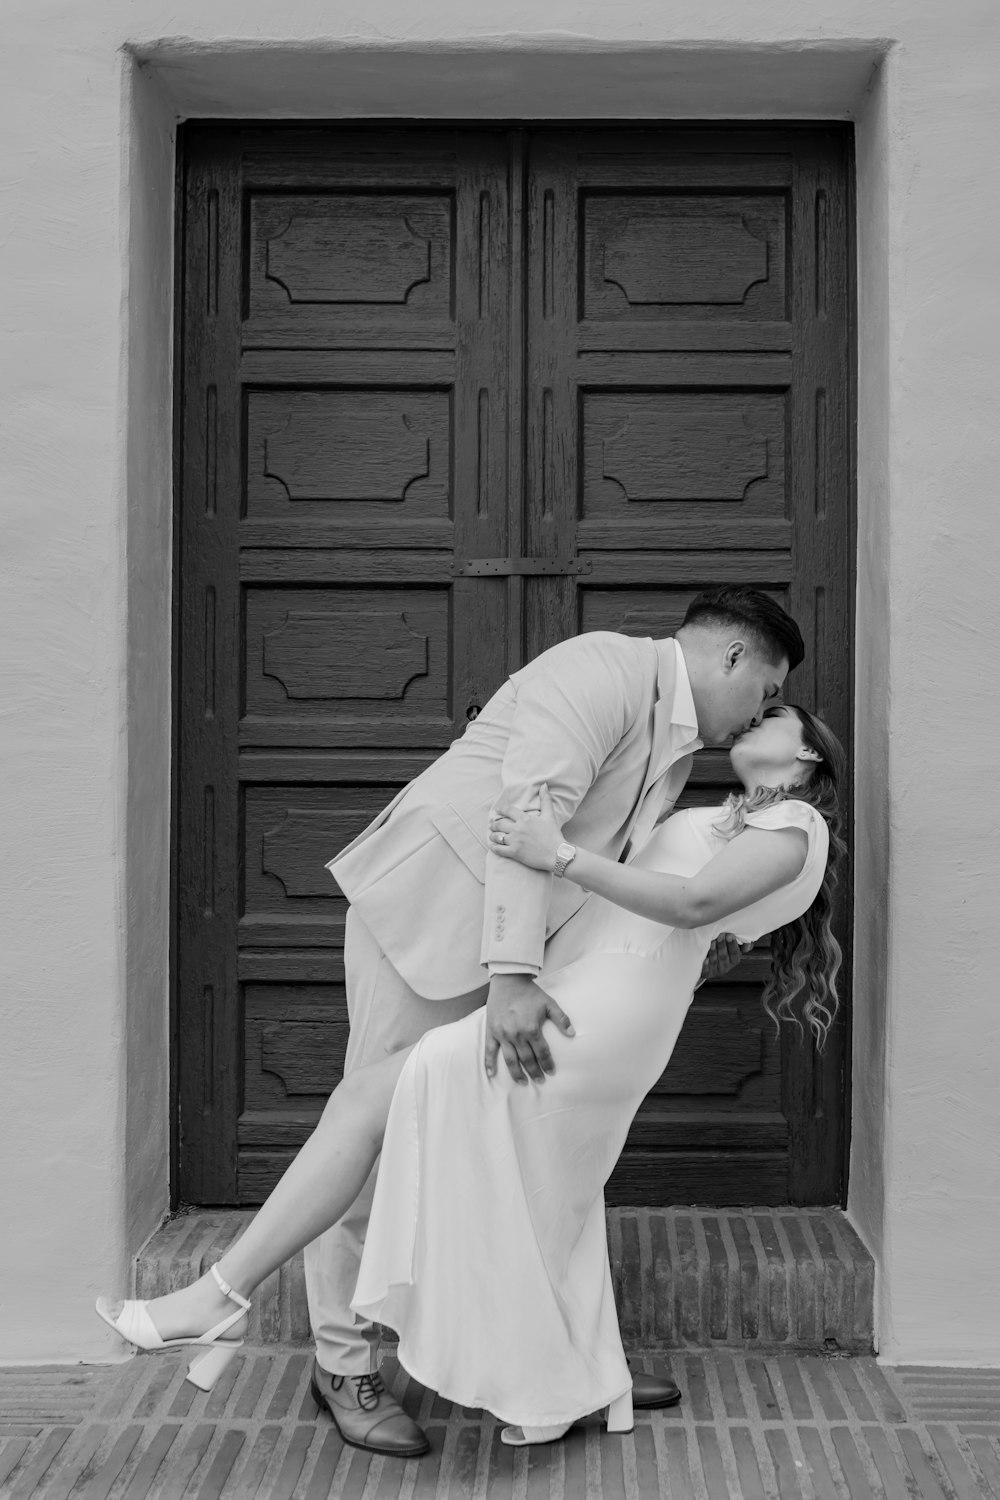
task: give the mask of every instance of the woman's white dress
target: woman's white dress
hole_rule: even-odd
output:
[[[465,1406],[487,1409],[506,1422],[533,1426],[568,1422],[604,1406],[630,1389],[631,1380],[620,1338],[608,1260],[603,1192],[637,1109],[670,1060],[712,937],[725,930],[754,940],[806,911],[820,887],[828,853],[827,825],[809,804],[789,799],[747,817],[748,827],[801,827],[808,834],[808,856],[797,878],[760,902],[702,928],[681,931],[641,918],[593,895],[549,942],[539,984],[567,1011],[576,1032],[572,1039],[545,1024],[556,1070],[543,1084],[514,1085],[502,1060],[492,1082],[483,1071],[485,1010],[425,1034],[405,1063],[391,1105],[367,1238],[353,1308],[399,1332],[399,1361],[420,1383]],[[683,875],[694,874],[724,846],[718,806],[677,812],[656,830],[632,865]]]

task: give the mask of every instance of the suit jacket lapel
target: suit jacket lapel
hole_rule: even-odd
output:
[[[671,730],[676,684],[676,658],[673,651],[658,652],[657,698],[654,707],[650,754],[643,786],[639,801],[641,805],[652,785],[666,771],[672,748]]]
[[[665,779],[678,757],[680,728],[673,722],[677,683],[677,657],[674,649],[668,648],[658,652],[657,698],[654,706],[650,753],[641,793],[630,821],[626,847],[630,855],[646,841],[663,807],[668,787]],[[690,725],[690,741],[698,735],[696,726]]]
[[[662,773],[670,751],[670,733],[676,675],[675,663],[672,654],[666,660],[666,653],[657,652],[657,696],[653,707],[650,749],[643,784],[628,824],[625,848],[630,849],[634,843],[637,825],[651,789]],[[646,821],[651,827],[656,818],[647,817],[643,822],[643,835],[647,834]]]

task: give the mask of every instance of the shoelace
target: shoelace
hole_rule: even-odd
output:
[[[379,1371],[355,1378],[355,1383],[359,1407],[364,1410],[369,1411],[378,1406],[381,1395],[385,1389]]]

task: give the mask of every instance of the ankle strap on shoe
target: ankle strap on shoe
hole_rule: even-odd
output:
[[[233,1289],[224,1279],[218,1269],[217,1264],[213,1264],[210,1269],[211,1274],[217,1285],[225,1296],[239,1305],[242,1310],[247,1311],[251,1308],[251,1302]]]

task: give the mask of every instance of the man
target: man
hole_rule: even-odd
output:
[[[345,965],[351,1030],[344,1069],[350,1071],[412,1044],[426,1031],[487,1004],[487,1072],[495,1071],[499,1051],[515,1081],[542,1083],[554,1066],[542,1027],[547,1019],[571,1035],[571,1021],[536,983],[547,940],[587,898],[579,887],[487,853],[487,826],[495,803],[530,808],[545,782],[568,842],[626,861],[673,806],[686,781],[694,751],[705,742],[717,744],[755,723],[804,654],[796,623],[770,599],[752,589],[722,588],[694,599],[675,638],[637,640],[605,631],[586,634],[558,644],[508,679],[458,741],[404,791],[328,866],[350,901],[345,941]],[[305,1250],[306,1280],[317,1354],[312,1387],[347,1441],[371,1451],[407,1457],[427,1451],[426,1436],[382,1384],[377,1371],[377,1331],[349,1311],[371,1202],[371,1181],[348,1215]],[[637,1373],[632,1397],[636,1407],[668,1405],[681,1399],[674,1382]],[[715,973],[729,968],[733,956],[716,960]]]

